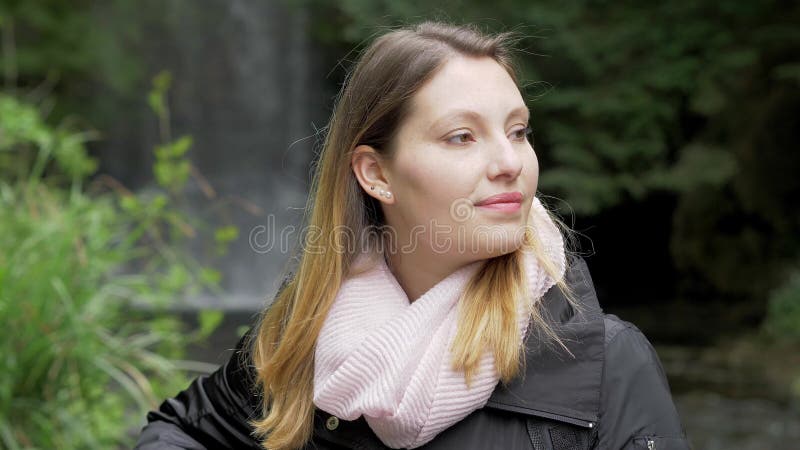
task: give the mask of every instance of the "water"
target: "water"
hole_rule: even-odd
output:
[[[692,391],[674,394],[675,402],[694,449],[703,450],[795,450],[800,448],[800,411],[786,402],[762,398],[731,398],[713,391]]]
[[[326,80],[330,63],[320,48],[311,42],[308,11],[278,2],[243,0],[210,0],[202,2],[175,0],[167,2],[149,2],[150,15],[160,19],[147,24],[140,51],[148,77],[165,69],[172,74],[173,83],[168,95],[172,139],[189,133],[194,139],[187,156],[217,194],[214,199],[207,198],[200,185],[190,180],[184,205],[190,215],[212,223],[211,231],[191,244],[195,258],[222,271],[222,286],[228,294],[224,300],[209,296],[189,299],[191,305],[235,309],[256,309],[262,302],[264,294],[275,291],[271,281],[279,277],[283,262],[288,258],[288,248],[256,251],[250,243],[251,232],[269,225],[275,233],[299,224],[306,201],[310,166],[314,156],[315,132],[326,124],[333,95]],[[141,192],[152,184],[152,148],[160,140],[155,118],[142,101],[127,112],[134,124],[120,119],[112,125],[97,151],[107,172],[128,186]],[[230,223],[239,228],[239,237],[232,243],[226,255],[214,255],[213,227]],[[103,17],[102,5],[98,14]]]
[[[800,373],[794,365],[796,357],[787,353],[785,348],[760,348],[755,337],[737,343],[723,341],[718,344],[699,347],[662,345],[656,347],[669,378],[676,406],[695,449],[713,450],[732,449],[740,450],[789,449],[800,449],[800,402],[789,393],[793,374]]]

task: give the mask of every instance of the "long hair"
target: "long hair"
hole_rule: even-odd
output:
[[[264,411],[250,422],[263,447],[269,449],[301,448],[312,438],[314,413],[313,394],[315,345],[325,318],[342,283],[350,273],[358,252],[341,251],[352,247],[352,236],[362,236],[369,227],[384,225],[379,202],[362,191],[350,166],[353,149],[360,144],[372,145],[381,157],[391,158],[393,136],[408,112],[410,99],[451,56],[491,57],[504,68],[519,87],[516,68],[511,56],[513,33],[507,32],[488,36],[473,26],[460,26],[436,22],[423,22],[416,25],[390,31],[378,37],[363,51],[339,92],[312,181],[306,212],[308,220],[299,247],[313,243],[315,251],[304,248],[297,250],[297,266],[277,294],[273,302],[261,312],[257,326],[248,343]],[[479,357],[487,347],[493,351],[500,378],[505,384],[518,374],[524,365],[524,350],[516,321],[516,306],[525,293],[521,248],[513,252],[488,260],[469,282],[459,302],[459,325],[452,349],[454,369],[463,370],[468,382],[479,366]],[[529,226],[522,245],[533,250],[542,267],[554,278],[562,291],[569,294],[569,289]],[[534,328],[562,344],[539,310],[533,308],[529,328]],[[568,227],[548,212],[561,229],[569,231]],[[344,234],[333,230],[348,230]]]

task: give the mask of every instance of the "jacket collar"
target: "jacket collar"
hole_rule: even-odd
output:
[[[574,258],[565,277],[581,310],[577,312],[568,302],[559,288],[554,286],[543,297],[543,314],[572,354],[567,353],[558,343],[542,344],[546,341],[538,331],[529,332],[526,338],[526,358],[524,372],[506,385],[499,383],[485,406],[558,420],[586,427],[593,427],[599,416],[601,379],[603,369],[605,328],[602,313],[586,263],[582,258]]]

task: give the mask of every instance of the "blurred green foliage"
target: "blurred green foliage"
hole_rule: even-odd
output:
[[[14,85],[24,84],[25,80],[35,79],[43,74],[57,77],[77,75],[86,78],[100,75],[112,85],[120,89],[133,88],[133,81],[142,74],[138,60],[129,56],[108,61],[109,54],[122,51],[123,37],[132,37],[141,33],[138,24],[113,20],[110,16],[102,23],[93,15],[98,2],[83,0],[67,2],[56,0],[25,1],[21,0],[3,0],[0,4],[0,23],[8,37],[13,36],[15,57],[2,60],[6,66],[12,65],[15,76]],[[136,12],[136,3],[117,0],[109,2],[120,15]]]
[[[767,330],[775,337],[786,339],[790,339],[800,344],[800,303],[800,269],[792,272],[784,284],[775,289],[771,294],[768,312],[768,319],[765,324]]]
[[[800,265],[790,272],[784,283],[772,291],[769,298],[767,315],[762,328],[767,332],[769,336],[780,341],[788,342],[800,346]],[[795,379],[791,386],[791,393],[800,400],[800,374],[795,374]]]
[[[200,311],[198,331],[187,331],[176,317],[158,313],[188,295],[197,293],[204,288],[219,292],[217,271],[201,266],[181,249],[200,224],[181,213],[175,202],[187,179],[185,155],[192,141],[185,137],[160,145],[155,151],[167,154],[165,162],[159,157],[154,170],[164,190],[133,194],[109,177],[99,176],[87,184],[97,165],[83,145],[94,134],[48,124],[37,107],[7,94],[0,94],[0,320],[6,327],[0,350],[0,447],[11,449],[57,448],[62,449],[104,449],[133,445],[126,433],[138,427],[147,410],[156,408],[162,399],[184,388],[190,379],[185,370],[199,367],[196,363],[182,361],[188,343],[207,337],[223,319],[221,311]],[[153,88],[163,96],[168,85]]]

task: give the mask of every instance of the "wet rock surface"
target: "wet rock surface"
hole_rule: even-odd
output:
[[[795,407],[768,399],[758,398],[729,398],[714,392],[695,391],[674,395],[676,404],[694,449],[699,450],[793,450],[800,448],[800,411]]]

